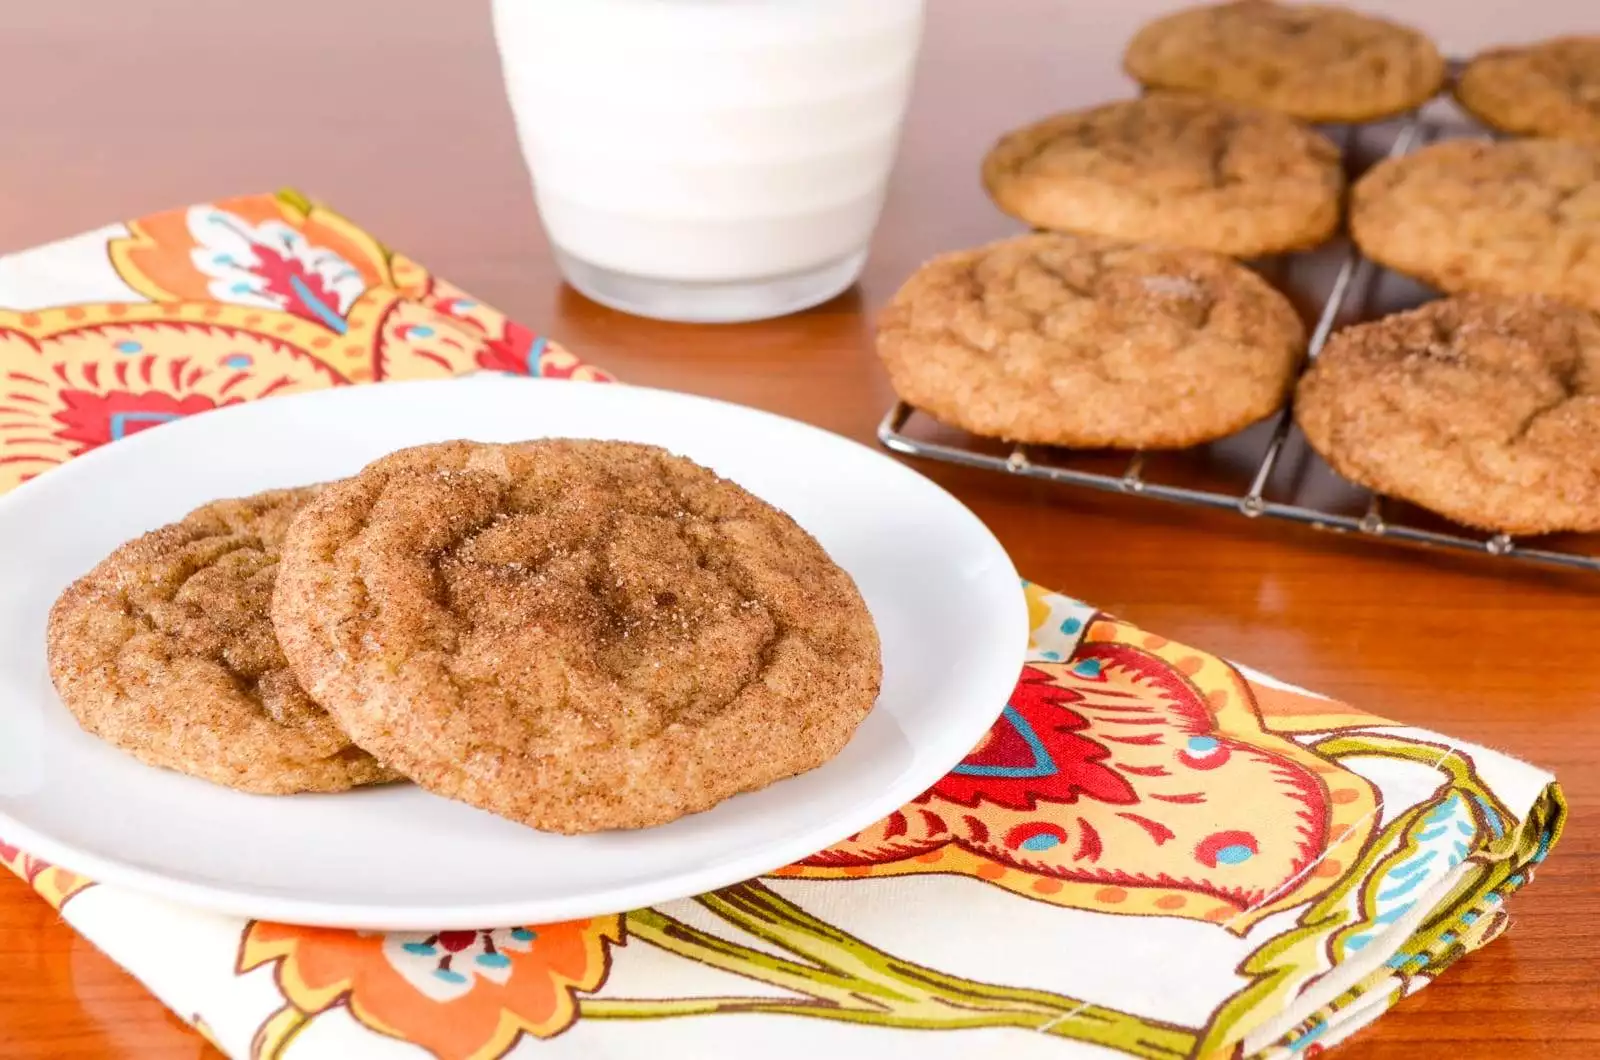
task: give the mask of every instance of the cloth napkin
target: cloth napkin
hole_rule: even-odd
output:
[[[230,1056],[269,1060],[655,1056],[1098,1057],[1309,1057],[1350,1035],[1506,928],[1504,905],[1560,836],[1565,806],[1552,777],[1495,752],[1379,718],[1151,633],[1040,586],[1027,586],[1033,638],[1018,685],[982,744],[925,794],[866,830],[771,876],[659,907],[568,923],[388,934],[297,927],[217,916],[94,882],[0,844],[0,856],[70,923]],[[490,371],[602,381],[604,375],[294,192],[193,205],[0,260],[0,491],[100,444],[220,405],[334,385]]]

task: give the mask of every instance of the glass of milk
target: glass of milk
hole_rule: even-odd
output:
[[[882,203],[908,97],[921,33],[924,0],[493,0],[494,23],[507,89],[540,212],[560,268],[571,285],[598,302],[636,314],[671,320],[726,322],[774,317],[826,301],[852,284],[860,273]]]

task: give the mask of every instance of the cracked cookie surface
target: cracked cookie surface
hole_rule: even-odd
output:
[[[308,697],[292,675],[275,638],[269,613],[279,549],[293,515],[318,492],[313,488],[269,492],[205,505],[179,521],[123,545],[67,590],[53,606],[48,627],[48,656],[53,681],[64,703],[86,730],[146,762],[245,791],[271,794],[340,790],[396,778],[353,743],[335,721]]]
[[[1451,140],[1378,164],[1352,187],[1350,231],[1364,252],[1378,263],[1417,277],[1448,293],[1546,294],[1600,311],[1600,145],[1550,140],[1501,141]]]
[[[1600,141],[1600,36],[1558,38],[1528,45],[1495,49],[1473,57],[1456,81],[1453,94],[1463,107],[1489,126],[1512,134]]]
[[[1010,441],[1092,448],[1177,449],[1226,436],[1280,408],[1304,351],[1304,326],[1286,298],[1249,269],[1220,255],[1189,249],[1070,234],[1034,234],[941,256],[921,267],[900,290],[880,317],[876,347],[901,398],[953,427]]]
[[[852,579],[788,516],[712,472],[658,448],[617,442],[547,440],[513,444],[445,443],[399,451],[324,491],[304,512],[289,537],[272,613],[294,671],[363,746],[426,788],[537,828],[568,833],[656,825],[820,765],[840,751],[875,702],[881,671],[876,630]]]
[[[1446,66],[1435,44],[1416,31],[1384,19],[1338,7],[1313,4],[1281,4],[1263,0],[1242,1],[1184,9],[1147,24],[1136,33],[1124,54],[1124,69],[1146,87],[1187,91],[1265,107],[1311,122],[1360,122],[1390,116],[1420,105],[1437,93],[1445,80]]]
[[[1154,94],[1054,116],[1006,134],[985,157],[982,170],[984,186],[1000,208],[1037,228],[1094,233],[1129,240],[1159,240],[1246,258],[1312,247],[1326,240],[1338,224],[1343,177],[1339,151],[1328,139],[1273,111],[1173,93]]]
[[[1371,489],[1412,501],[1462,523],[1508,533],[1533,534],[1564,530],[1600,531],[1600,322],[1587,312],[1545,298],[1470,295],[1441,301],[1336,332],[1299,384],[1295,414],[1309,441],[1341,475]]]

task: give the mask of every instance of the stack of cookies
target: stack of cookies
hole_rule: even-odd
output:
[[[579,440],[547,440],[511,444],[443,443],[399,451],[341,482],[215,502],[119,548],[59,597],[48,623],[48,661],[60,697],[86,730],[147,762],[252,793],[333,792],[401,779],[539,829],[567,833],[656,825],[821,765],[840,751],[875,702],[881,675],[878,635],[853,580],[787,515],[691,461],[650,446]]]
[[[1126,49],[1124,67],[1147,90],[1141,97],[1051,116],[1003,135],[982,162],[982,185],[1000,209],[1033,227],[1035,233],[934,259],[912,276],[881,316],[877,348],[899,397],[949,425],[1005,441],[1084,448],[1173,449],[1217,440],[1284,408],[1295,390],[1307,343],[1301,320],[1284,296],[1237,259],[1261,259],[1316,247],[1338,231],[1345,191],[1344,162],[1333,143],[1306,123],[1372,122],[1414,110],[1443,88],[1447,68],[1434,43],[1408,27],[1339,7],[1239,0],[1183,10],[1145,26]],[[1585,308],[1600,311],[1600,39],[1569,39],[1489,52],[1469,64],[1454,90],[1465,107],[1500,130],[1564,139],[1447,142],[1376,166],[1351,189],[1350,234],[1371,259],[1452,293],[1474,294],[1337,334],[1298,389],[1299,420],[1312,444],[1346,477],[1483,528],[1518,533],[1600,528],[1600,369]]]

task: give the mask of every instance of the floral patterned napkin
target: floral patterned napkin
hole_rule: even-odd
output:
[[[1033,633],[1027,668],[984,742],[929,791],[872,827],[770,877],[657,907],[570,923],[391,934],[304,928],[214,916],[87,880],[0,843],[0,858],[85,935],[233,1058],[316,1060],[433,1055],[441,1058],[874,1055],[880,1057],[1285,1057],[1314,1055],[1349,1035],[1505,929],[1504,899],[1528,881],[1560,833],[1565,805],[1550,776],[1496,753],[1370,715],[1142,630],[1056,593],[1028,587]],[[195,205],[0,259],[0,491],[100,444],[216,406],[325,386],[486,370],[598,380],[602,374],[295,193]]]

